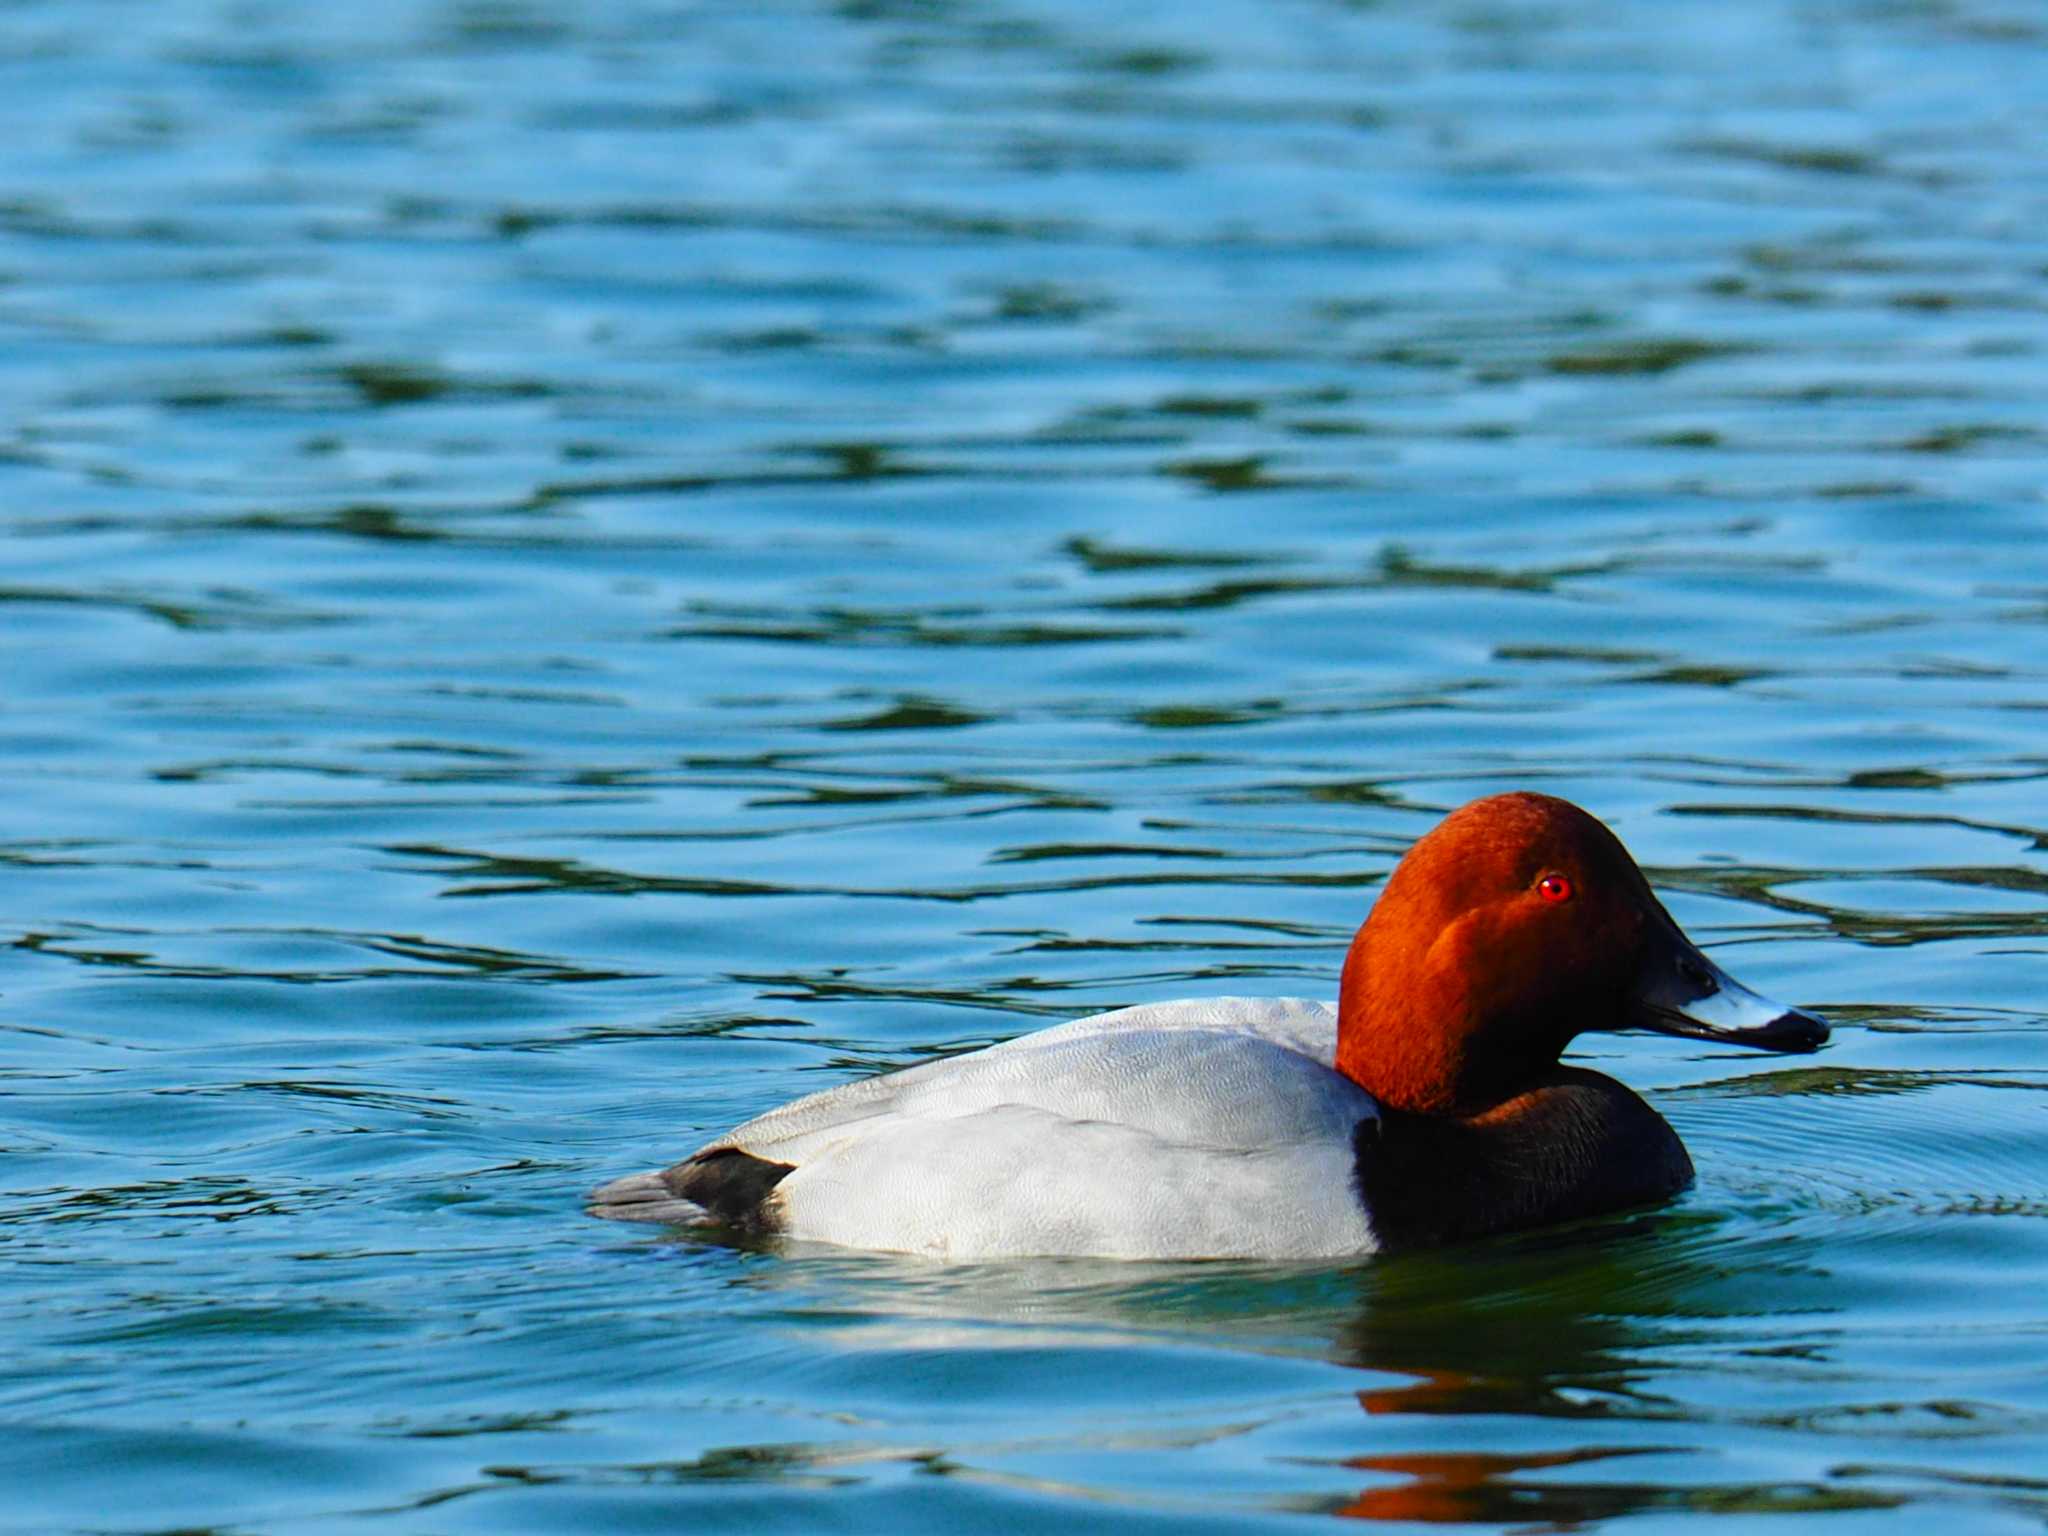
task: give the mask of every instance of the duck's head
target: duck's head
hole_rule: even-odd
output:
[[[1477,799],[1454,812],[1411,848],[1395,870],[1348,952],[1342,979],[1337,1066],[1387,1105],[1425,1113],[1475,1113],[1528,1088],[1556,1065],[1563,1049],[1580,1032],[1636,1028],[1784,1051],[1814,1051],[1829,1037],[1823,1020],[1745,989],[1706,958],[1666,913],[1628,852],[1602,823],[1567,801],[1529,792]]]

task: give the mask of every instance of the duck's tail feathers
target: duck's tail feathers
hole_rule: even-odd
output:
[[[609,1219],[672,1224],[698,1224],[710,1220],[710,1213],[702,1206],[680,1196],[665,1183],[663,1170],[631,1175],[614,1180],[592,1191],[585,1202],[588,1214]]]
[[[710,1149],[667,1169],[631,1175],[606,1184],[591,1193],[586,1204],[590,1214],[606,1218],[669,1224],[717,1224],[751,1232],[773,1232],[779,1225],[775,1203],[770,1199],[775,1187],[794,1166],[754,1157],[734,1147]]]

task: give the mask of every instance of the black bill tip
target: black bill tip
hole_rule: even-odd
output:
[[[1714,1021],[1667,1009],[1653,1009],[1641,1023],[1660,1033],[1789,1054],[1815,1052],[1828,1042],[1831,1031],[1827,1023],[1815,1014],[1796,1008],[1782,1007],[1775,1012],[1754,1022],[1745,1019],[1738,1023]]]
[[[1830,1039],[1830,1027],[1823,1019],[1806,1011],[1789,1008],[1775,1018],[1732,1038],[1738,1043],[1764,1049],[1792,1053],[1809,1053],[1817,1050]]]

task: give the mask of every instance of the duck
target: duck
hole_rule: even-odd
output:
[[[1432,1247],[1666,1202],[1694,1181],[1693,1163],[1674,1129],[1618,1080],[1560,1060],[1579,1034],[1637,1029],[1770,1051],[1813,1052],[1829,1039],[1825,1020],[1740,985],[1682,933],[1619,838],[1596,817],[1565,799],[1521,790],[1477,799],[1449,813],[1399,860],[1348,948],[1335,1000],[1223,997],[1141,1004],[1067,1022],[993,1046],[815,1092],[749,1120],[667,1167],[607,1182],[588,1197],[592,1215],[961,1262],[1060,1256],[1157,1260],[1329,1260]]]

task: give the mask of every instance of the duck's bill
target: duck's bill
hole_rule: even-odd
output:
[[[1755,992],[1734,980],[1680,933],[1674,925],[1654,942],[1635,995],[1635,1020],[1640,1027],[1672,1035],[1785,1052],[1811,1052],[1829,1040],[1829,1026],[1817,1015],[1783,1004]]]

